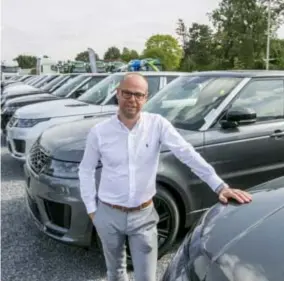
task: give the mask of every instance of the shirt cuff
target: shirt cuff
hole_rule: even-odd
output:
[[[90,214],[95,212],[97,208],[95,200],[94,202],[89,202],[91,203],[86,204],[87,213]]]
[[[226,183],[217,175],[215,174],[211,176],[207,182],[207,183],[211,188],[214,192],[218,192],[219,188],[223,186],[227,186]]]

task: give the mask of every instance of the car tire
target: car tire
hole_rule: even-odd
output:
[[[158,188],[156,196],[154,198],[154,204],[160,218],[158,225],[159,246],[158,251],[158,259],[167,253],[172,247],[175,242],[177,236],[180,228],[180,216],[177,204],[171,193],[164,188]],[[132,269],[132,262],[128,244],[126,241],[127,247],[127,265]],[[98,235],[96,235],[97,244],[102,252],[102,245],[100,239]],[[163,241],[161,237],[165,235],[162,232],[165,232],[165,230],[169,233]],[[168,214],[168,219],[165,213],[166,211]],[[163,217],[161,222],[161,216]]]

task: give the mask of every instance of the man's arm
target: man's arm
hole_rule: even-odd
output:
[[[210,186],[213,191],[218,193],[222,188],[228,186],[216,173],[213,167],[208,163],[204,159],[194,148],[194,147],[183,138],[172,125],[169,121],[162,117],[161,118],[161,140],[162,144],[166,145],[174,154],[178,159],[192,169],[193,173],[197,175],[201,180],[205,182]]]
[[[99,149],[97,132],[95,127],[90,130],[87,138],[86,145],[84,153],[83,158],[80,164],[79,169],[80,190],[82,199],[86,207],[88,215],[93,214],[96,210],[96,194],[95,177],[95,173],[96,167],[100,158],[100,154]]]
[[[187,142],[183,138],[172,125],[169,121],[161,117],[161,142],[169,148],[174,154],[178,158],[184,163],[192,169],[192,170],[198,177],[209,185],[213,191],[217,193],[220,201],[224,203],[228,203],[228,199],[232,198],[236,200],[240,203],[248,203],[252,201],[251,195],[247,192],[242,190],[231,188],[217,175],[213,167],[208,163],[204,159],[193,147],[192,145]]]

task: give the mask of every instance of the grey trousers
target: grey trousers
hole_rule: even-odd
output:
[[[135,281],[155,281],[156,277],[157,257],[158,247],[157,224],[159,220],[159,216],[154,207],[153,203],[147,207],[139,211],[129,212],[128,213],[111,207],[99,201],[93,222],[102,243],[107,270],[108,281],[128,281],[128,278],[126,268],[126,248],[125,243],[127,235],[134,269]]]

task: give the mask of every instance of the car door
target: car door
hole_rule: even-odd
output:
[[[253,185],[276,177],[284,174],[284,82],[283,78],[272,78],[252,79],[249,83],[237,96],[229,106],[240,106],[253,109],[256,113],[257,117],[255,123],[248,125],[240,125],[234,129],[223,129],[218,120],[213,127],[204,133],[204,158],[211,163],[221,177],[234,187],[245,189]]]

